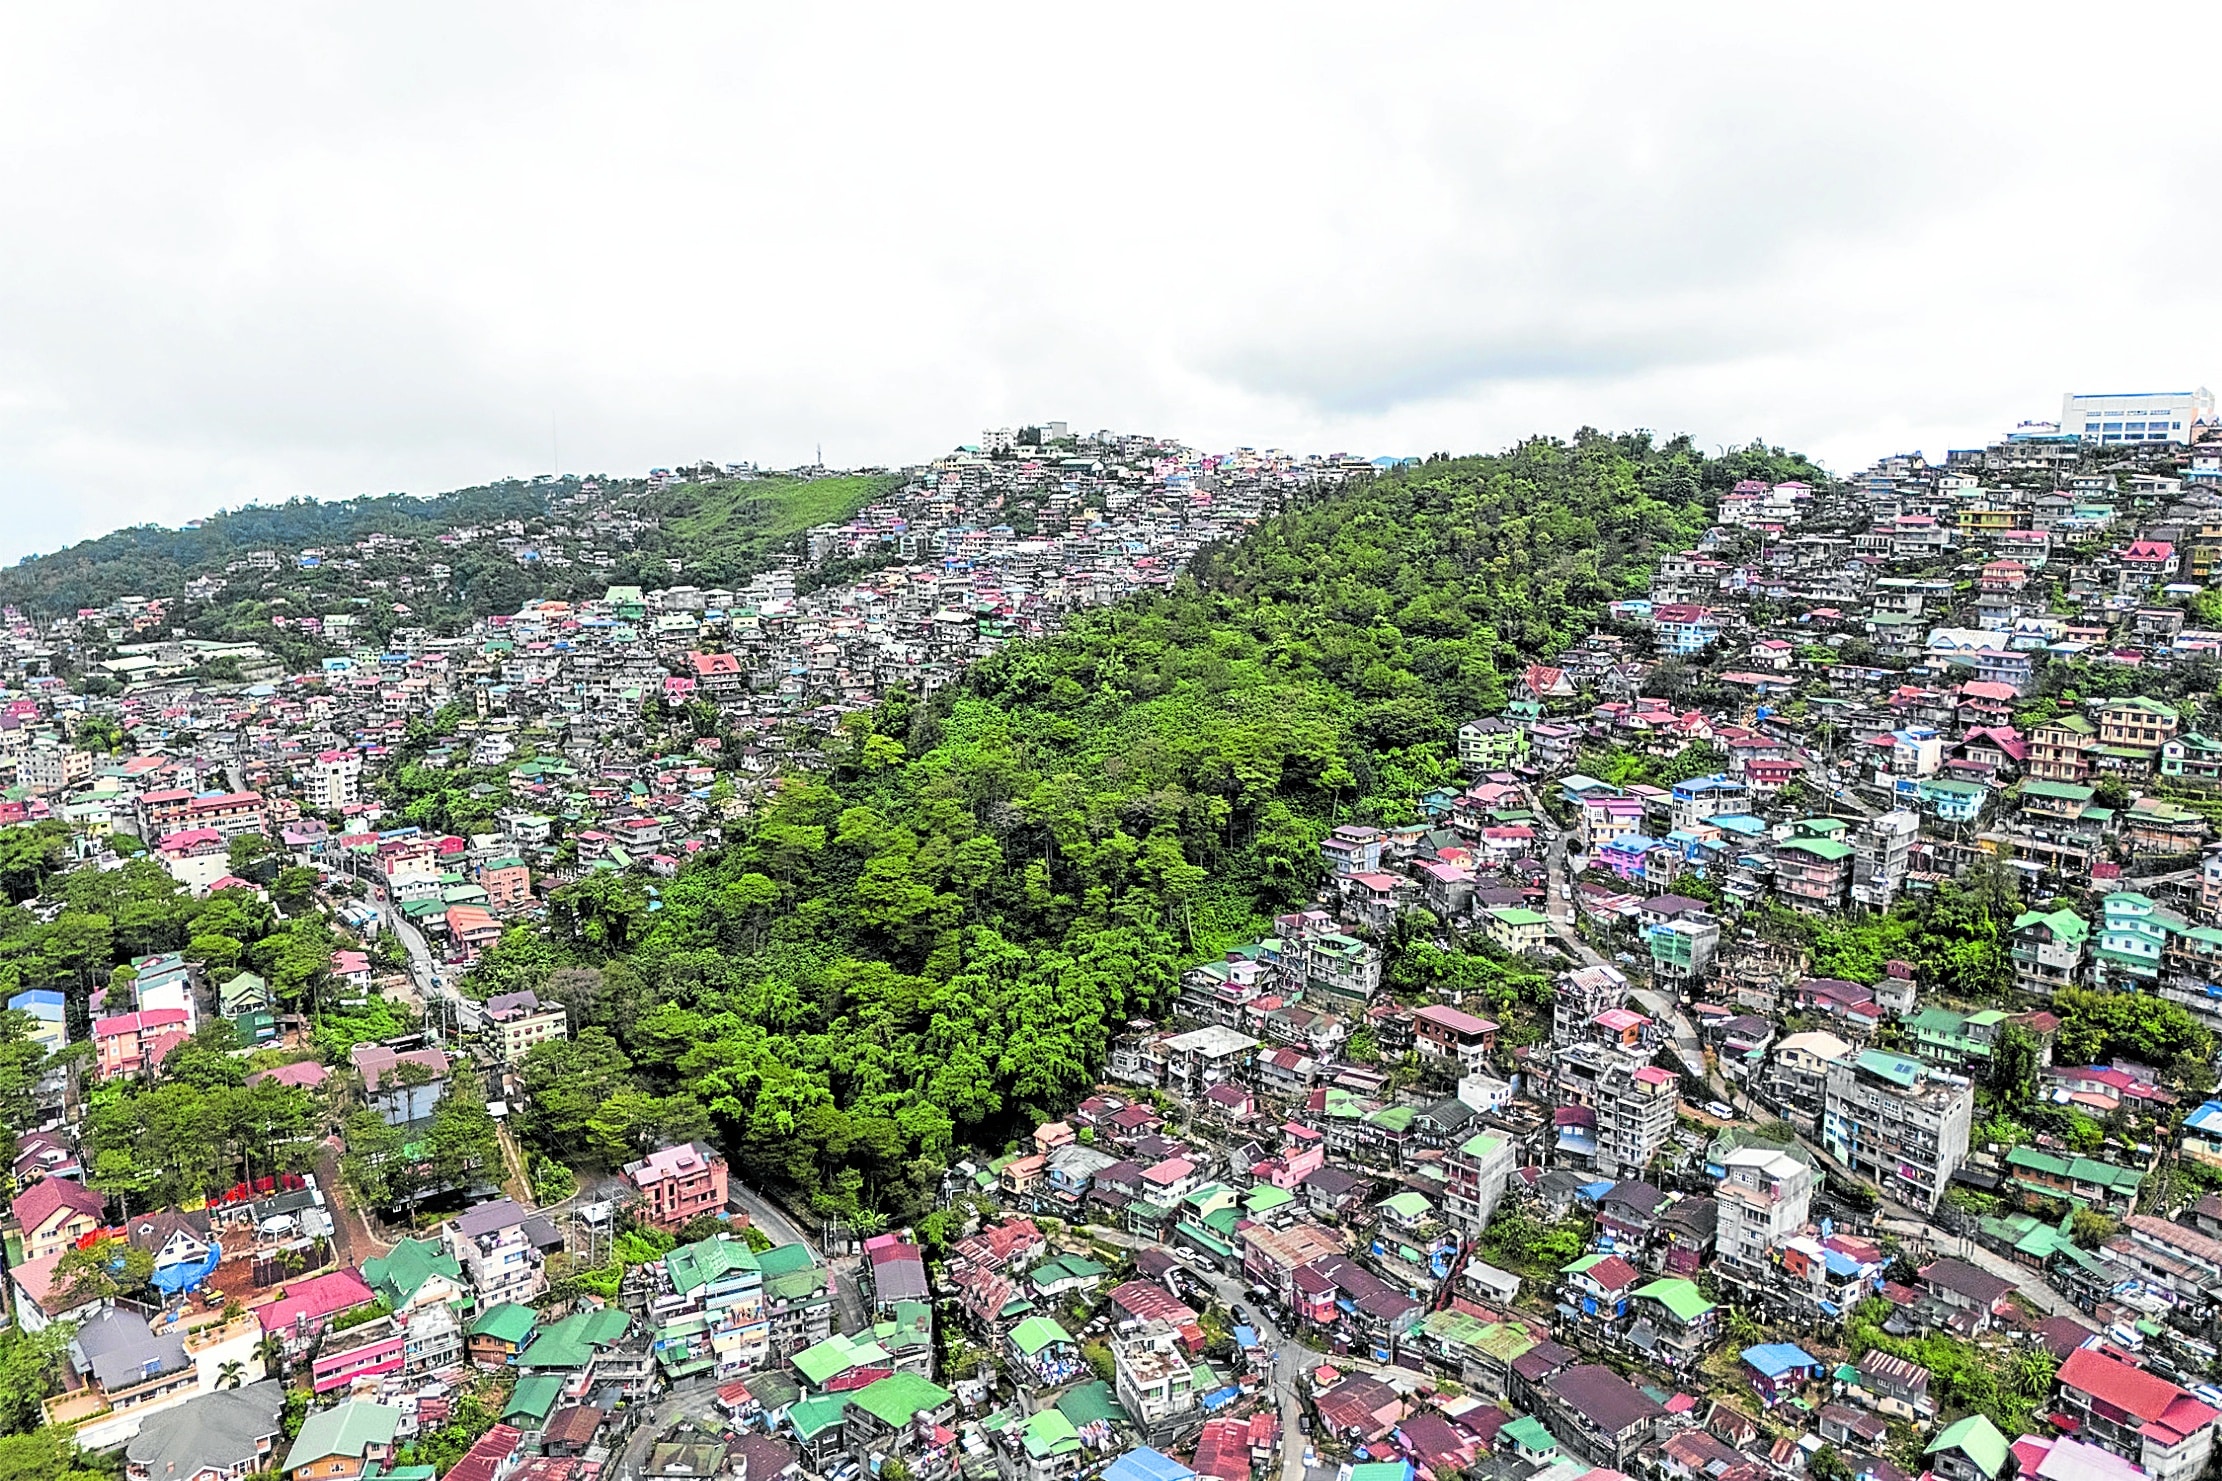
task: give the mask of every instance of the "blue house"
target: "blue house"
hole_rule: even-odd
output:
[[[1740,1356],[1751,1377],[1751,1382],[1765,1405],[1770,1406],[1795,1395],[1806,1383],[1821,1380],[1826,1370],[1820,1361],[1793,1343],[1770,1343],[1744,1349]]]

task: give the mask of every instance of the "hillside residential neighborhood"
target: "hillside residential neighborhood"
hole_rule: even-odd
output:
[[[582,1179],[521,1151],[512,1120],[564,1091],[525,1072],[582,1035],[556,985],[490,990],[483,964],[600,875],[662,894],[890,693],[939,691],[1006,646],[1176,581],[1204,551],[1375,465],[1043,427],[996,429],[799,538],[740,586],[622,585],[431,630],[407,610],[444,570],[366,577],[377,547],[251,551],[220,575],[54,619],[8,610],[0,716],[0,838],[49,840],[54,873],[160,868],[183,895],[330,930],[285,987],[202,937],[77,983],[67,962],[8,996],[16,1038],[39,1050],[10,1169],[6,1288],[14,1328],[61,1337],[44,1417],[147,1481],[278,1473],[298,1481],[1460,1481],[2192,1481],[2214,1466],[2222,1391],[2222,756],[2222,433],[2207,395],[2091,398],[1940,463],[1904,454],[1828,483],[1742,479],[1709,495],[1710,525],[1566,648],[1502,673],[1502,704],[1465,717],[1403,817],[1336,815],[1303,845],[1309,903],[1226,939],[1196,926],[1167,1012],[1107,1023],[1101,1080],[1053,1120],[1025,1114],[1005,1147],[956,1149],[918,1219],[808,1217],[743,1184],[735,1144],[677,1135]],[[210,1023],[230,1024],[242,1093],[293,1094],[315,1117],[227,1192],[164,1203],[151,1176],[85,1150],[105,1107],[207,1080]],[[565,484],[543,522],[442,533],[532,568],[595,568],[642,530],[644,481]],[[184,637],[194,606],[256,590],[281,567],[374,586],[315,614],[272,605],[266,644]],[[42,873],[13,896],[53,919]]]

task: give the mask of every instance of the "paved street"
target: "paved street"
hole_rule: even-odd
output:
[[[617,1481],[638,1481],[645,1471],[652,1448],[658,1437],[683,1418],[696,1420],[717,1428],[724,1422],[715,1410],[716,1384],[697,1379],[676,1386],[659,1400],[628,1437],[617,1459],[613,1473]]]
[[[819,1241],[808,1234],[783,1210],[755,1190],[735,1181],[729,1184],[729,1200],[747,1213],[752,1222],[777,1244],[800,1242],[825,1259]],[[836,1276],[836,1297],[842,1330],[853,1332],[868,1326],[868,1314],[861,1295],[860,1280],[861,1261],[853,1257],[843,1257],[829,1262]]]

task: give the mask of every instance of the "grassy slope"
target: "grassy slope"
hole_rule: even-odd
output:
[[[892,475],[846,475],[813,480],[775,478],[701,486],[699,497],[687,501],[684,511],[667,522],[668,531],[688,541],[777,540],[792,537],[815,525],[843,520],[900,485],[900,478]]]

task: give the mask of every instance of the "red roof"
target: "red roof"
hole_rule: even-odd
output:
[[[298,1321],[323,1318],[375,1300],[375,1294],[352,1267],[286,1285],[283,1299],[258,1308],[256,1313],[263,1331],[269,1332],[291,1327]]]
[[[2176,1438],[2188,1435],[2222,1417],[2218,1412],[2163,1378],[2089,1348],[2080,1348],[2069,1354],[2058,1373],[2059,1384],[2077,1390],[2171,1433]]]
[[[57,1211],[66,1207],[97,1220],[103,1216],[105,1205],[103,1196],[77,1183],[64,1179],[48,1177],[36,1182],[14,1199],[11,1207],[21,1227],[27,1232],[35,1232]]]
[[[1616,1292],[1624,1289],[1641,1279],[1640,1273],[1617,1255],[1609,1255],[1599,1261],[1582,1274],[1608,1292]]]

